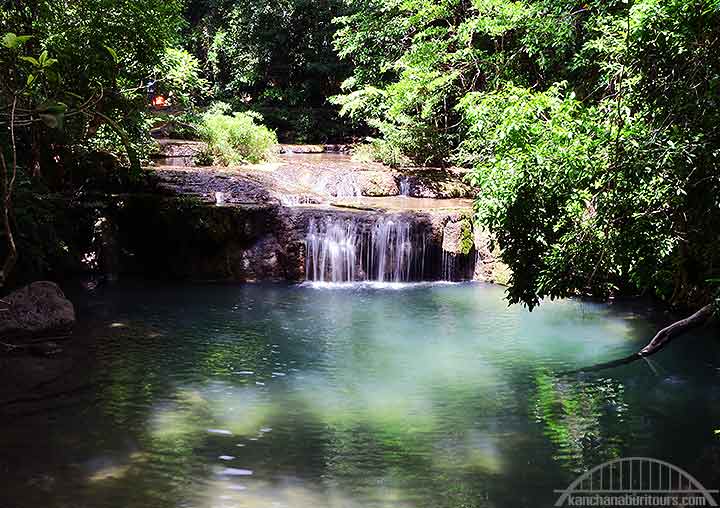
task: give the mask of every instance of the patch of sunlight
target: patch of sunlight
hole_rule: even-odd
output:
[[[438,426],[437,415],[444,411],[434,407],[437,401],[443,400],[448,392],[456,394],[458,400],[481,393],[497,393],[497,387],[506,385],[506,374],[476,354],[467,354],[467,341],[425,341],[412,344],[412,355],[408,355],[408,344],[405,338],[389,339],[397,335],[386,335],[383,343],[378,341],[361,354],[354,356],[343,349],[337,352],[338,358],[351,359],[340,369],[341,375],[313,372],[290,380],[293,394],[321,420],[330,424],[340,425],[359,421],[376,428],[385,429],[410,429],[414,432],[430,432]],[[487,397],[488,410],[494,409],[495,398]]]
[[[255,164],[251,164],[240,166],[236,169],[245,169],[255,171],[274,172],[284,165],[284,163],[279,161],[273,162],[267,162]]]
[[[465,463],[470,467],[485,473],[500,474],[505,468],[505,462],[497,443],[501,440],[500,436],[494,436],[478,432],[474,432],[469,435],[466,441],[467,458]]]
[[[127,460],[121,460],[108,463],[105,462],[103,466],[94,470],[87,476],[86,481],[93,483],[111,480],[119,480],[124,478],[130,471],[134,467],[148,462],[148,455],[143,452],[135,452],[130,454]]]
[[[129,464],[125,464],[121,465],[111,465],[94,472],[88,476],[87,481],[94,483],[109,480],[116,480],[121,479],[129,472],[131,465]]]
[[[407,497],[403,491],[386,486],[375,487],[361,498],[355,497],[337,488],[328,488],[321,491],[308,487],[300,478],[286,478],[281,482],[254,479],[245,483],[239,478],[224,478],[204,484],[196,506],[200,508],[264,508],[268,507],[315,508],[321,506],[352,508],[359,508],[368,504],[368,500],[372,499],[372,505],[381,508],[399,507],[412,508],[412,504],[407,504]],[[383,485],[380,480],[376,485]]]
[[[267,428],[266,423],[276,410],[270,403],[262,399],[262,395],[253,388],[239,388],[228,384],[215,383],[198,389],[180,389],[176,396],[176,402],[157,407],[151,421],[152,436],[159,439],[173,439],[198,433],[232,436],[257,436],[263,434],[262,430]]]
[[[207,427],[204,423],[209,422],[210,414],[209,403],[199,391],[186,389],[178,391],[175,402],[171,404],[165,404],[155,408],[155,412],[151,417],[151,432],[153,437],[159,439],[174,439],[198,432]]]
[[[149,459],[148,454],[143,452],[134,452],[125,459],[117,460],[100,460],[101,466],[93,468],[85,480],[91,483],[96,483],[111,480],[123,480],[133,468],[147,463]]]
[[[507,437],[477,431],[473,431],[456,441],[441,441],[435,444],[433,452],[433,465],[438,470],[449,471],[464,470],[486,474],[500,474],[505,470],[506,464],[500,445]]]
[[[263,394],[253,387],[239,388],[228,384],[226,389],[209,394],[210,408],[213,420],[218,424],[220,428],[229,430],[234,436],[241,436],[260,435],[268,422],[277,410],[270,401],[264,399]]]

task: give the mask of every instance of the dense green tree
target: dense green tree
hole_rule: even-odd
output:
[[[254,0],[236,0],[222,2],[190,2],[185,12],[193,24],[189,38],[195,51],[205,63],[207,76],[212,81],[214,98],[230,103],[236,109],[252,109],[263,114],[269,124],[290,140],[317,141],[340,133],[335,109],[327,101],[328,97],[339,92],[339,86],[347,71],[333,50],[334,18],[345,12],[342,0],[275,0],[267,3]]]
[[[378,154],[396,161],[399,154],[421,163],[455,163],[474,168],[471,180],[478,188],[477,219],[494,234],[512,272],[508,299],[535,307],[542,299],[579,294],[649,293],[683,307],[709,303],[717,283],[720,208],[717,196],[720,190],[718,112],[720,73],[720,6],[709,0],[655,0],[578,2],[489,0],[405,1],[369,5],[341,21],[345,27],[336,34],[336,48],[357,67],[344,95],[337,99],[346,115],[364,119],[379,132]],[[371,51],[391,36],[398,42],[391,52]],[[373,23],[384,19],[383,30]]]
[[[147,105],[144,84],[168,47],[179,42],[180,29],[183,25],[180,2],[84,0],[70,3],[58,0],[5,1],[0,13],[0,76],[0,147],[3,175],[3,225],[1,253],[6,262],[0,274],[0,286],[10,276],[19,249],[22,262],[42,266],[50,251],[63,247],[54,235],[47,200],[39,204],[48,192],[82,184],[89,168],[99,165],[94,153],[101,148],[125,154],[136,174],[140,168],[138,150],[148,136],[145,120]],[[20,186],[17,199],[13,199],[16,185]]]

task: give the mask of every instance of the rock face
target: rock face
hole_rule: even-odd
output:
[[[474,232],[474,243],[477,254],[477,258],[475,266],[474,280],[485,282],[496,282],[496,270],[498,262],[492,251],[492,242],[490,234],[477,228]]]
[[[474,247],[472,224],[470,220],[460,214],[455,214],[455,216],[450,217],[445,226],[443,232],[443,241],[442,245],[443,251],[456,255],[469,255]]]
[[[372,259],[380,259],[382,252],[374,252],[381,242],[387,242],[389,250],[401,234],[407,234],[408,245],[402,247],[402,252],[412,252],[421,267],[409,274],[409,280],[471,280],[494,281],[495,262],[488,235],[474,228],[469,210],[446,209],[428,210],[398,210],[356,209],[333,206],[284,206],[278,203],[213,205],[201,199],[184,197],[161,197],[154,195],[137,195],[123,198],[123,206],[116,209],[111,221],[117,225],[118,238],[112,243],[119,250],[120,274],[177,280],[216,280],[246,282],[265,281],[301,281],[306,279],[313,223],[322,229],[329,223],[335,224],[357,249],[358,275],[362,272],[362,259],[372,251]],[[326,250],[331,254],[337,249],[346,249],[349,245],[333,237],[334,244]]]
[[[358,177],[362,195],[372,197],[397,196],[400,192],[399,188],[395,179],[390,173],[378,171],[366,171],[358,173]]]
[[[38,336],[56,332],[62,332],[70,330],[75,322],[75,312],[72,304],[55,283],[43,281],[33,283],[14,292],[2,299],[0,306],[0,336]]]
[[[397,268],[402,280],[449,280],[488,279],[493,258],[487,246],[477,241],[472,221],[471,201],[472,189],[464,182],[465,170],[454,168],[405,168],[398,170],[376,163],[359,162],[342,153],[342,147],[284,145],[285,155],[263,165],[221,168],[157,167],[158,186],[146,194],[125,195],[105,212],[116,239],[102,237],[104,244],[114,246],[118,261],[120,273],[167,279],[254,281],[269,280],[302,281],[310,274],[309,262],[317,254],[320,266],[333,256],[348,254],[347,263],[360,278],[374,272],[380,281],[390,273],[387,263]],[[166,156],[187,157],[195,145],[167,141],[164,146]]]
[[[267,204],[238,206],[234,205],[216,206],[197,200],[185,198],[163,198],[151,195],[128,198],[113,220],[118,224],[119,234],[117,244],[121,252],[120,261],[122,273],[167,279],[255,281],[264,280],[299,280],[302,276],[295,261],[298,249],[292,231],[288,231],[279,214],[280,205]]]

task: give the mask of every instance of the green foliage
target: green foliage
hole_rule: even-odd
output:
[[[503,259],[512,269],[509,294],[511,302],[522,301],[534,306],[542,296],[562,297],[567,289],[587,285],[583,278],[593,274],[597,265],[579,249],[602,250],[607,239],[596,228],[596,215],[589,209],[596,198],[598,174],[594,170],[603,166],[608,157],[607,148],[611,139],[609,131],[603,131],[598,112],[585,110],[582,104],[556,87],[544,93],[534,92],[528,89],[510,86],[506,89],[492,93],[467,95],[459,106],[471,128],[457,155],[462,161],[475,166],[469,181],[480,189],[477,205],[479,221],[494,232],[503,250]],[[604,267],[599,267],[602,276],[609,275]],[[600,283],[613,283],[611,279]]]
[[[152,0],[106,2],[102,0],[81,0],[71,3],[55,0],[41,0],[30,2],[5,2],[0,10],[0,114],[0,147],[7,161],[13,161],[12,153],[17,153],[17,172],[33,180],[25,186],[20,179],[13,209],[10,213],[19,251],[18,270],[14,280],[22,280],[31,273],[39,277],[50,268],[60,256],[53,254],[64,245],[54,208],[45,206],[55,193],[72,193],[76,187],[89,183],[84,179],[99,169],[91,166],[98,160],[95,151],[102,149],[121,154],[137,180],[140,176],[140,158],[149,139],[145,116],[146,98],[143,85],[167,47],[177,43],[183,22],[180,16],[181,1],[156,2]],[[10,124],[14,125],[15,152],[11,149]],[[6,249],[4,237],[1,249]]]
[[[41,277],[50,271],[67,263],[70,256],[68,245],[60,235],[60,231],[70,225],[64,223],[66,210],[57,202],[57,197],[53,196],[31,179],[27,172],[21,170],[18,179],[17,189],[14,195],[14,222],[17,230],[15,236],[19,254],[15,277],[16,283],[26,283]],[[5,250],[5,242],[3,238],[1,250]]]
[[[473,231],[472,222],[469,218],[463,218],[461,225],[461,235],[459,245],[459,253],[466,256],[471,253],[475,246]]]
[[[338,93],[340,84],[347,74],[347,66],[340,62],[332,46],[332,39],[335,28],[332,21],[337,16],[344,14],[344,0],[283,0],[261,1],[257,0],[205,1],[188,1],[187,14],[191,22],[191,37],[194,53],[200,56],[213,87],[212,92],[216,99],[231,102],[235,111],[253,110],[262,113],[269,125],[281,132],[288,141],[315,142],[342,135],[342,127],[337,118],[336,109],[327,103],[327,98]]]
[[[380,162],[392,167],[396,168],[409,165],[413,162],[406,156],[402,152],[396,145],[384,139],[370,138],[368,143],[361,144],[356,147],[353,152],[353,159],[360,162]]]
[[[266,127],[256,123],[258,116],[245,113],[235,113],[231,115],[221,112],[226,109],[222,106],[215,108],[203,115],[199,131],[203,139],[208,143],[208,147],[217,163],[228,166],[249,163],[259,163],[269,158],[272,150],[277,144],[277,136]]]
[[[718,275],[720,238],[708,232],[720,231],[720,167],[720,112],[720,12],[710,0],[648,0],[575,3],[544,0],[410,1],[356,4],[354,13],[341,19],[335,42],[340,54],[354,65],[353,77],[346,82],[343,95],[334,99],[343,114],[374,129],[384,151],[422,164],[455,163],[474,169],[469,180],[479,188],[476,219],[493,233],[511,273],[509,299],[533,307],[543,299],[579,294],[649,293],[679,305],[696,305],[711,300],[716,286],[706,281]]]
[[[188,108],[197,104],[209,91],[209,82],[201,76],[200,62],[195,56],[183,49],[167,48],[158,68],[157,72],[161,80],[163,90],[169,94],[171,100],[175,100],[182,108]]]
[[[167,48],[177,43],[182,23],[180,1],[158,2],[150,0],[112,2],[112,6],[101,0],[82,0],[69,4],[55,0],[45,0],[37,2],[14,2],[0,13],[0,34],[4,32],[3,44],[7,49],[0,58],[0,72],[9,78],[0,83],[0,111],[6,112],[14,97],[18,99],[18,108],[26,117],[19,116],[17,138],[21,165],[33,168],[33,173],[43,175],[49,181],[58,180],[65,171],[63,167],[69,161],[60,158],[60,152],[70,152],[80,156],[89,138],[93,137],[102,125],[108,126],[121,140],[120,145],[137,172],[140,164],[136,148],[148,136],[142,111],[146,108],[146,98],[142,84],[151,74]],[[41,147],[54,146],[55,153],[43,158]],[[32,120],[34,113],[42,123]],[[17,55],[8,59],[8,51]]]

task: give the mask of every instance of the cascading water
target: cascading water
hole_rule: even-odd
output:
[[[337,198],[356,198],[362,196],[362,189],[356,177],[352,172],[346,175],[338,182],[335,193]]]
[[[411,225],[407,222],[387,219],[379,221],[373,226],[371,234],[371,256],[369,266],[372,280],[382,281],[403,282],[411,280],[411,275],[415,259],[418,255],[422,263],[425,256],[425,244],[423,235],[419,252],[417,252],[411,236]],[[420,269],[420,276],[424,275]]]
[[[455,282],[473,279],[476,266],[479,262],[479,255],[474,251],[467,255],[459,254],[443,251],[441,261],[441,269],[440,274],[443,281],[453,281]]]
[[[318,225],[315,219],[311,219],[306,240],[306,280],[324,282],[344,282],[356,280],[356,276],[359,234],[357,223],[352,221],[326,220]]]
[[[410,222],[405,219],[397,217],[384,217],[371,224],[352,218],[326,218],[320,221],[310,220],[306,243],[306,279],[310,281],[327,282],[377,281],[382,282],[406,282],[416,280],[423,280],[425,271],[426,243],[425,235],[415,231]]]
[[[403,197],[410,197],[411,186],[410,181],[407,177],[404,177],[400,179],[399,183],[400,195]]]

